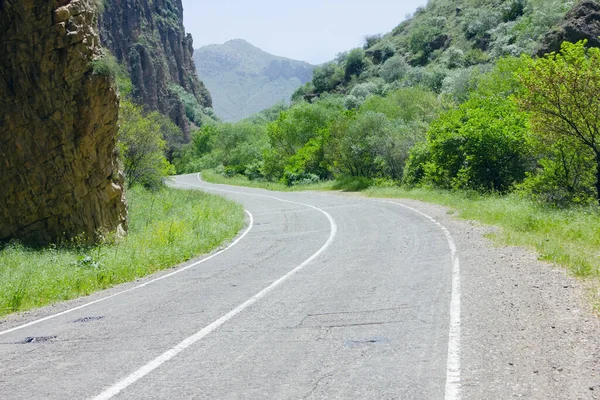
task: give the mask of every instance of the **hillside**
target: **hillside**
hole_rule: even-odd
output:
[[[498,59],[505,56],[533,55],[548,49],[556,50],[564,38],[578,40],[586,37],[596,39],[577,30],[582,24],[571,27],[566,35],[549,34],[563,23],[563,19],[576,2],[559,0],[454,0],[430,0],[426,6],[418,8],[415,13],[387,34],[368,37],[363,47],[355,49],[341,55],[335,60],[317,69],[313,81],[299,90],[294,98],[312,99],[324,92],[330,92],[353,96],[348,99],[349,104],[359,104],[370,94],[384,94],[388,91],[407,86],[424,86],[438,93],[447,93],[455,97],[459,91],[466,89],[478,74],[487,70]],[[586,13],[590,1],[580,3],[577,9]],[[578,11],[574,10],[573,18],[577,18]],[[464,97],[455,99],[462,102]]]
[[[214,110],[219,117],[225,121],[237,121],[269,107],[281,101],[287,101],[297,88],[311,79],[313,66],[308,63],[275,56],[260,49],[241,39],[236,39],[221,45],[209,45],[196,50],[194,54],[194,60],[200,77],[212,94]]]

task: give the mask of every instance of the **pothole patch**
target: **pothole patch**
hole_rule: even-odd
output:
[[[37,337],[28,337],[23,340],[24,341],[17,342],[17,344],[25,344],[42,343],[47,342],[49,341],[57,338],[57,336],[41,336]]]
[[[90,322],[97,321],[104,319],[104,316],[91,316],[89,317],[85,317],[74,320],[72,323],[86,323]]]

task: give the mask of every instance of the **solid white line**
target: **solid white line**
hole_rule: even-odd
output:
[[[460,400],[461,396],[461,374],[460,357],[461,335],[461,295],[460,264],[456,245],[448,229],[440,223],[434,218],[414,208],[397,202],[383,200],[381,201],[403,207],[421,215],[428,219],[440,228],[443,232],[446,238],[451,252],[452,266],[452,287],[450,307],[450,319],[448,349],[445,392],[445,400]]]
[[[248,227],[243,234],[225,248],[217,252],[190,265],[144,283],[134,287],[111,295],[64,311],[56,314],[52,315],[0,332],[0,336],[49,320],[87,307],[107,300],[139,289],[161,280],[171,277],[203,263],[217,256],[233,247],[243,239],[250,231],[254,225],[254,217],[249,211],[245,210],[245,212],[248,216],[250,221]]]
[[[211,189],[224,192],[270,198],[284,202],[305,206],[317,210],[323,214],[328,218],[330,225],[330,234],[328,239],[324,245],[315,253],[301,264],[246,301],[229,312],[153,360],[119,382],[109,388],[92,400],[106,400],[110,399],[132,384],[144,377],[194,344],[264,297],[315,259],[329,247],[335,238],[337,231],[337,225],[329,213],[317,207],[302,203],[285,200],[270,196],[230,191],[219,189]],[[201,186],[181,182],[177,182],[189,185],[209,189]]]

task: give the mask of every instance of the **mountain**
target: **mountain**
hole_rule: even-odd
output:
[[[275,56],[260,49],[241,39],[235,39],[220,45],[208,45],[196,50],[194,54],[194,59],[199,76],[211,92],[213,100],[213,107],[217,115],[225,121],[237,121],[269,107],[279,102],[289,100],[293,92],[300,86],[311,80],[314,67],[308,63]]]
[[[210,94],[197,76],[192,56],[193,48],[191,35],[185,33],[183,22],[183,8],[181,0],[104,0],[104,11],[100,19],[100,31],[101,41],[127,70],[133,85],[132,95],[137,102],[144,105],[148,110],[157,110],[169,117],[188,135],[190,122],[199,123],[186,109],[190,97],[202,107],[212,107]]]

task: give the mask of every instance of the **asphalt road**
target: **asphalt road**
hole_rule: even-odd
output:
[[[449,231],[421,212],[396,203],[308,192],[280,193],[203,183],[194,175],[176,177],[176,186],[187,189],[201,189],[217,193],[243,203],[248,212],[248,227],[231,246],[199,263],[191,262],[184,267],[85,298],[8,319],[0,323],[0,399],[444,399],[461,399],[460,280],[458,260]]]

